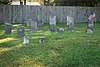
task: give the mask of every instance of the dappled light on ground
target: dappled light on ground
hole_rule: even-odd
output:
[[[18,40],[15,38],[4,38],[6,39],[1,39],[0,42],[1,43],[7,42],[15,40]]]
[[[18,45],[6,48],[0,47],[0,52],[3,52],[15,49],[16,48],[20,48],[24,46],[21,44]]]

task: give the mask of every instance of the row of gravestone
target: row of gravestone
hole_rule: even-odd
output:
[[[29,43],[29,39],[26,35],[25,37],[24,30],[24,26],[18,26],[17,29],[17,36],[20,37],[24,37],[23,45],[24,44],[25,44]],[[36,21],[32,21],[31,19],[26,23],[27,27],[28,28],[29,28],[32,33],[37,31],[37,22]],[[67,16],[67,21],[68,31],[72,32],[74,29],[74,19],[71,17]],[[50,19],[50,24],[49,22],[50,27],[50,31],[53,32],[55,32],[56,24],[56,16],[51,16]],[[92,33],[93,31],[93,19],[91,18],[94,18],[93,15],[88,18],[89,20],[87,28],[87,33]],[[12,24],[10,23],[5,23],[5,34],[11,34],[12,30]],[[64,34],[64,29],[63,28],[59,28],[58,31],[59,34]],[[40,37],[39,40],[40,43],[43,43],[45,38],[44,37]]]

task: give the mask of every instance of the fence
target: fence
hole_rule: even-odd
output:
[[[25,5],[0,5],[0,23],[4,23],[8,22],[11,23],[9,22],[16,23],[25,23],[28,19],[37,20],[38,20],[38,16],[40,17],[40,21],[44,23],[50,22],[49,21],[49,16],[52,15],[57,16],[57,23],[59,23],[66,22],[67,20],[67,16],[70,15],[73,17],[75,22],[86,22],[88,21],[87,18],[92,12],[95,12],[96,14],[96,21],[100,21],[100,7],[77,7],[61,6],[31,6],[27,5],[29,6]]]

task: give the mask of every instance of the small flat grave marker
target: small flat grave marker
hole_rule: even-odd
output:
[[[64,34],[64,29],[63,28],[59,28],[58,31],[59,34]]]
[[[39,43],[44,43],[45,41],[45,37],[39,37]]]

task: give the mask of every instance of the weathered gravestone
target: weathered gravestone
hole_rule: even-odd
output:
[[[39,43],[44,43],[45,41],[45,37],[40,37],[39,39]]]
[[[37,31],[37,22],[35,21],[31,21],[31,26],[30,31],[33,33]]]
[[[51,32],[55,32],[56,24],[56,16],[50,16],[50,20],[49,24],[50,26],[50,30]]]
[[[24,37],[25,33],[24,35],[24,26],[18,26],[17,29],[17,37]]]
[[[37,27],[39,28],[43,27],[44,23],[43,24],[41,17],[40,19],[40,15],[38,15],[37,18]]]
[[[23,44],[29,44],[29,37],[25,36],[24,35]]]
[[[63,28],[59,28],[58,31],[59,34],[64,34],[64,29]]]
[[[74,19],[71,17],[67,16],[67,21],[68,31],[71,32],[74,30]]]
[[[88,19],[89,20],[87,28],[87,33],[93,33],[93,28],[94,24],[95,12],[94,14],[89,16]]]
[[[28,19],[28,21],[26,21],[26,26],[29,30],[31,27],[31,25],[32,19]]]
[[[5,34],[11,34],[12,30],[12,24],[10,23],[5,23]]]

